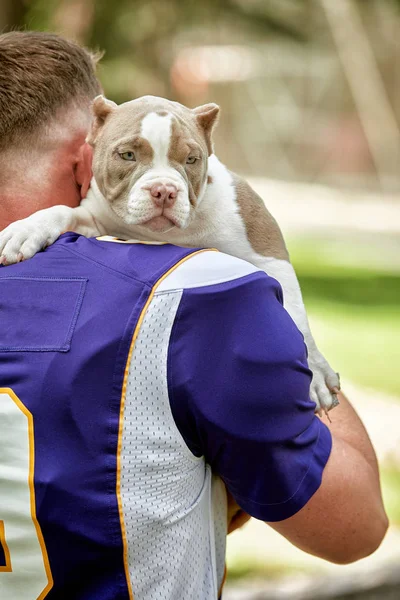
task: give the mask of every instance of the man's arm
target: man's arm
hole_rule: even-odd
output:
[[[335,562],[350,562],[370,553],[378,546],[386,530],[387,522],[382,504],[376,460],[367,436],[357,416],[346,401],[332,413],[334,421],[331,431],[314,413],[315,405],[309,398],[311,375],[307,365],[304,339],[283,307],[280,288],[276,281],[259,272],[246,277],[184,292],[171,336],[169,358],[169,389],[171,406],[176,423],[188,446],[196,456],[204,456],[215,473],[220,475],[233,498],[244,511],[256,518],[267,522],[302,549]]]
[[[332,423],[328,425],[331,431],[333,441],[331,454],[323,473],[321,486],[304,507],[296,514],[286,520],[269,524],[292,543],[307,552],[336,563],[343,564],[363,558],[375,551],[382,541],[388,526],[388,520],[383,504],[380,486],[378,465],[375,453],[367,433],[357,414],[345,396],[341,393],[339,406],[332,411]]]

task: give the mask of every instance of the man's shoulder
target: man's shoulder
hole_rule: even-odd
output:
[[[164,293],[169,291],[186,289],[199,288],[227,283],[249,276],[258,274],[265,276],[265,273],[247,261],[213,250],[202,250],[191,255],[178,265],[161,283],[157,289],[157,293]]]

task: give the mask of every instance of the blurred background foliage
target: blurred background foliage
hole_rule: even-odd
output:
[[[113,3],[103,0],[0,0],[0,30],[17,27],[58,31],[88,46],[105,52],[99,71],[106,93],[119,103],[145,93],[169,97],[190,105],[213,99],[223,106],[223,116],[217,137],[219,154],[233,169],[295,181],[315,181],[348,187],[366,187],[396,192],[399,184],[397,174],[400,155],[399,122],[398,11],[400,0],[242,0],[123,0]]]
[[[400,525],[400,462],[398,422],[388,415],[400,406],[400,308],[400,177],[400,0],[117,0],[0,0],[0,31],[20,28],[56,31],[104,54],[98,70],[106,95],[119,103],[144,94],[162,95],[191,106],[214,100],[222,106],[222,118],[216,134],[217,154],[229,167],[249,177],[281,224],[298,273],[317,342],[353,391],[351,396],[364,418],[365,389],[372,390],[374,407],[381,407],[376,418],[370,419],[374,441],[380,454],[386,503],[395,528]],[[254,558],[234,562],[231,572],[241,575],[258,568]],[[282,565],[272,561],[271,571],[281,572]],[[284,569],[289,568],[283,556]]]

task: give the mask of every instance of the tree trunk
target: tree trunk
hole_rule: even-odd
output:
[[[374,161],[377,173],[383,189],[390,188],[390,180],[397,175],[400,158],[400,131],[392,108],[370,43],[361,19],[357,3],[352,0],[320,0],[330,26],[344,72],[347,78],[369,145]]]
[[[0,32],[3,33],[10,30],[23,25],[23,19],[25,11],[25,6],[24,0],[0,0]]]

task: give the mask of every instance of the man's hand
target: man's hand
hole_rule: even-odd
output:
[[[332,433],[333,441],[332,452],[324,471],[321,486],[311,499],[297,514],[283,521],[268,524],[302,550],[338,564],[350,563],[367,556],[376,550],[382,541],[388,526],[388,521],[383,504],[380,486],[378,465],[375,453],[366,431],[358,416],[346,398],[339,394],[340,405],[331,413],[332,423],[327,423]]]

